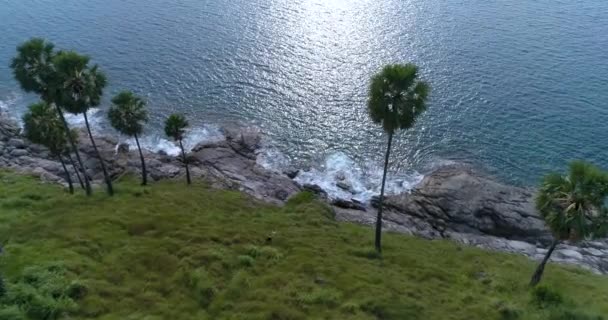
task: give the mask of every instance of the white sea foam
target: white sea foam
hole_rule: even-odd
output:
[[[219,141],[225,137],[223,135],[217,126],[209,125],[208,126],[193,128],[187,131],[183,141],[185,150],[188,151],[195,147],[198,143],[205,142]],[[178,144],[159,134],[148,134],[140,138],[140,143],[144,149],[154,152],[158,152],[162,151],[173,156],[179,155],[181,151]],[[134,138],[125,138],[120,143],[127,143],[132,148],[137,147]]]
[[[330,155],[326,158],[324,163],[307,171],[301,171],[295,179],[299,184],[314,184],[319,186],[327,192],[330,198],[353,199],[363,202],[369,202],[372,197],[379,194],[382,175],[382,168],[370,163],[364,165],[360,165],[343,153],[335,153]],[[408,191],[421,181],[424,176],[416,172],[410,172],[408,173],[389,173],[385,190],[385,194],[396,194]]]

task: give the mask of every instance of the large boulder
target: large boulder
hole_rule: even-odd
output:
[[[437,230],[442,233],[448,231],[452,232],[495,236],[507,239],[525,241],[531,243],[539,242],[545,244],[551,241],[551,236],[542,219],[535,211],[533,197],[533,192],[526,189],[505,185],[488,178],[469,168],[458,166],[447,166],[439,169],[426,177],[412,192],[388,197],[385,203],[390,210],[403,215],[408,215],[428,222]]]
[[[208,168],[213,178],[223,180],[224,185],[230,186],[250,194],[257,198],[271,202],[280,203],[300,190],[295,182],[283,175],[266,170],[256,162],[256,153],[260,146],[260,136],[259,131],[248,128],[227,127],[222,130],[226,136],[226,140],[199,144],[193,148],[190,158],[195,166]]]

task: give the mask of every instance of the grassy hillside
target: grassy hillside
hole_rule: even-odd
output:
[[[24,314],[33,319],[327,319],[598,319],[597,315],[608,314],[608,278],[593,275],[578,269],[549,265],[543,287],[533,292],[526,286],[535,264],[522,257],[488,252],[441,241],[428,241],[395,234],[386,234],[384,259],[378,259],[371,248],[373,230],[360,226],[334,222],[329,209],[305,193],[298,195],[282,208],[262,204],[240,193],[210,189],[203,185],[188,187],[182,182],[165,181],[143,189],[130,179],[117,183],[117,195],[111,199],[99,190],[91,200],[82,195],[70,196],[55,186],[41,184],[33,179],[0,171],[0,242],[4,246],[0,261],[0,271],[5,277],[0,319],[19,319]]]

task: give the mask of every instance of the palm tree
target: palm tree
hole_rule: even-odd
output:
[[[581,161],[574,161],[570,164],[568,174],[564,176],[554,173],[548,174],[543,180],[536,198],[536,207],[552,232],[554,239],[544,258],[538,266],[530,281],[530,286],[536,286],[541,280],[546,264],[559,243],[566,240],[575,241],[586,239],[602,237],[606,235],[608,224],[608,212],[605,205],[608,194],[608,176],[594,165]]]
[[[145,108],[145,102],[140,98],[136,96],[130,91],[122,91],[111,100],[114,106],[110,108],[108,115],[111,125],[120,132],[126,135],[134,137],[137,145],[140,157],[142,169],[142,185],[147,185],[147,174],[145,162],[138,137],[143,131],[143,124],[147,122],[148,118],[147,112]]]
[[[375,235],[375,247],[378,253],[381,253],[381,239],[384,192],[391,148],[394,132],[400,129],[410,129],[414,124],[416,119],[426,108],[426,101],[429,91],[429,86],[424,82],[418,80],[418,68],[413,64],[397,64],[385,66],[382,71],[372,78],[369,89],[368,112],[373,122],[381,125],[388,136],[388,143],[385,156],[384,168],[377,217]]]
[[[183,115],[179,114],[171,114],[167,119],[165,123],[165,132],[167,136],[179,142],[180,150],[181,148],[182,158],[185,165],[187,177],[187,183],[191,185],[191,179],[186,154],[183,145],[183,140],[185,129],[189,125],[188,122]]]
[[[112,183],[104,162],[98,149],[91,131],[87,113],[89,109],[99,106],[103,94],[103,90],[106,85],[106,78],[104,74],[99,71],[97,64],[92,67],[88,66],[90,58],[72,51],[65,51],[57,54],[53,60],[56,69],[59,89],[58,102],[60,106],[68,112],[76,115],[82,114],[84,118],[87,131],[94,150],[100,162],[109,196],[114,194]]]
[[[48,148],[51,154],[59,160],[63,168],[69,187],[69,192],[73,194],[74,190],[70,174],[67,168],[62,155],[67,149],[67,135],[60,119],[55,109],[46,103],[42,102],[29,106],[29,111],[23,116],[23,120],[25,135],[30,141],[40,144]]]
[[[12,59],[11,66],[15,79],[17,80],[24,91],[38,94],[44,102],[50,105],[54,105],[57,112],[61,120],[65,133],[69,132],[69,127],[65,118],[62,110],[56,102],[59,88],[57,80],[57,75],[53,61],[56,55],[53,44],[42,39],[38,38],[33,38],[17,47],[17,56]],[[80,167],[83,171],[84,181],[84,188],[86,189],[87,195],[91,194],[90,184],[86,175],[83,163],[80,156],[74,137],[68,134],[68,139],[72,150],[75,154]],[[78,168],[74,164],[71,157],[68,153],[67,155],[80,181],[80,176]]]

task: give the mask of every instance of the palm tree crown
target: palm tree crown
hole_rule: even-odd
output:
[[[371,83],[369,91],[368,111],[373,122],[382,125],[383,129],[388,133],[393,133],[397,130],[410,128],[414,123],[416,119],[426,108],[426,100],[429,90],[429,86],[424,82],[418,80],[418,67],[412,64],[396,64],[384,67],[382,71],[373,77]]]
[[[123,134],[131,136],[140,135],[143,130],[143,125],[148,119],[148,115],[145,106],[145,102],[140,98],[136,96],[130,91],[122,91],[111,100],[114,106],[109,109],[108,116],[112,126]]]
[[[61,93],[59,97],[59,102],[62,108],[71,113],[76,114],[85,113],[89,108],[98,106],[100,104],[102,95],[107,82],[105,75],[98,70],[98,66],[89,67],[90,57],[71,51],[64,51],[55,56],[53,60],[56,69],[59,88]]]
[[[165,131],[166,135],[172,138],[177,141],[182,140],[185,132],[185,128],[190,124],[188,122],[183,115],[179,114],[173,114],[168,117],[165,123]]]
[[[61,121],[55,109],[45,102],[30,105],[28,112],[23,116],[23,120],[25,135],[30,141],[46,146],[53,155],[59,155],[66,151],[68,142],[66,133]]]
[[[13,59],[10,66],[13,71],[13,75],[25,92],[32,92],[40,95],[45,102],[52,102],[54,97],[53,90],[53,83],[55,72],[52,60],[55,58],[54,45],[41,38],[33,38],[17,47],[17,55]]]
[[[580,240],[585,238],[602,236],[605,232],[606,211],[605,202],[608,195],[608,176],[594,165],[581,161],[575,161],[570,164],[569,174],[564,176],[557,174],[549,174],[544,179],[536,199],[536,207],[557,239],[564,240]]]

